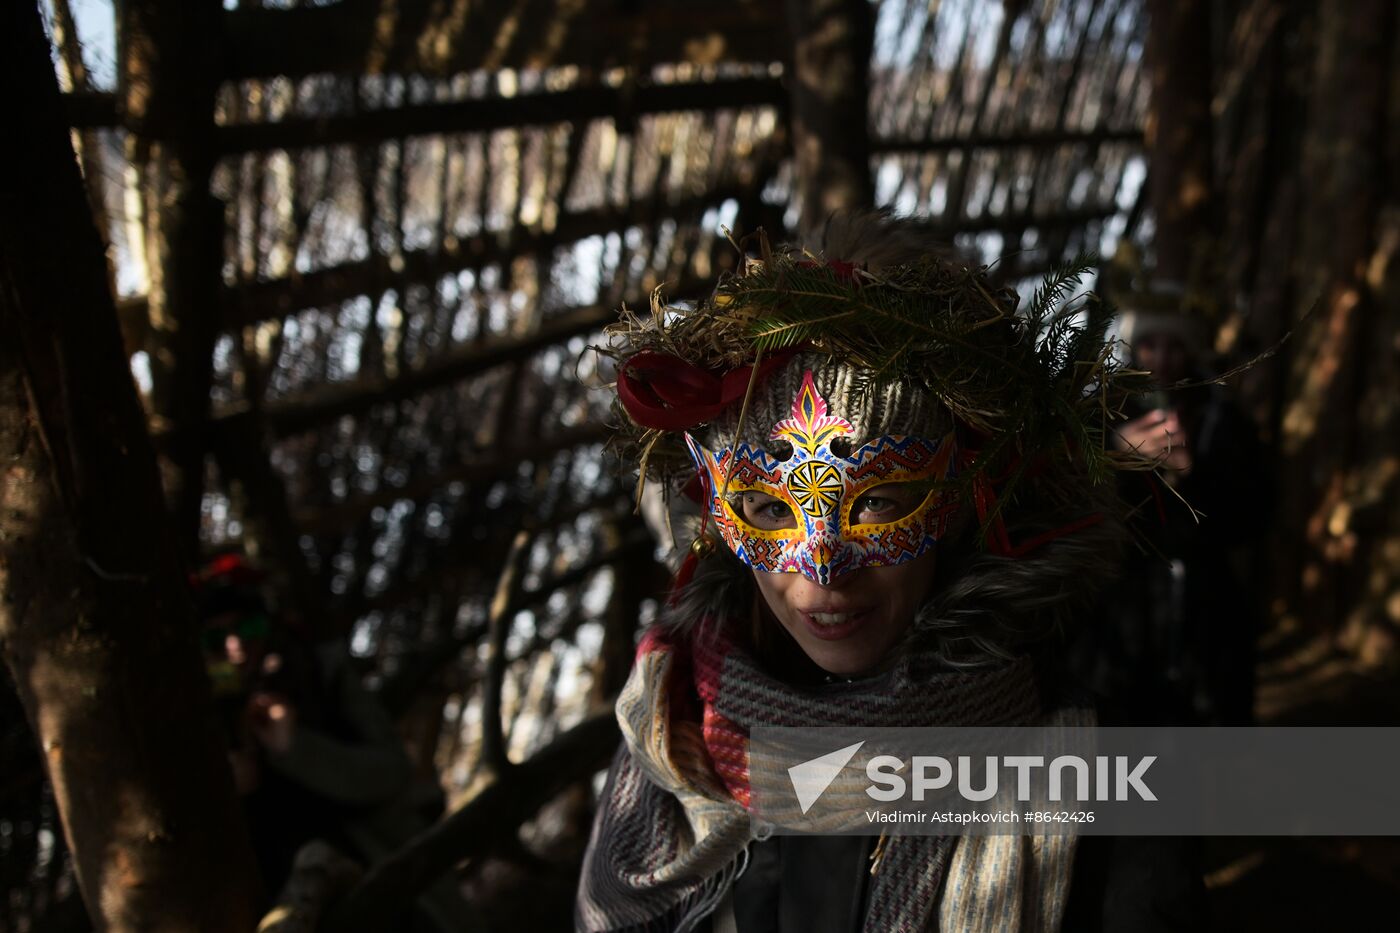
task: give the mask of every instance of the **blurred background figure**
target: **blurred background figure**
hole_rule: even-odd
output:
[[[1105,716],[1121,724],[1184,724],[1247,725],[1253,721],[1257,612],[1253,588],[1255,547],[1268,528],[1272,511],[1272,460],[1260,442],[1256,428],[1220,385],[1204,384],[1202,325],[1184,310],[1185,291],[1179,284],[1159,281],[1115,297],[1121,308],[1118,331],[1135,367],[1152,373],[1156,391],[1133,401],[1128,420],[1116,429],[1118,448],[1133,449],[1160,462],[1157,473],[1125,472],[1120,478],[1121,493],[1134,507],[1134,544],[1124,561],[1121,575],[1102,602],[1085,663],[1088,679],[1106,698]]]
[[[333,644],[312,649],[298,623],[277,613],[264,590],[267,575],[238,554],[223,554],[201,569],[194,582],[202,628],[202,644],[218,713],[229,747],[229,762],[267,890],[275,893],[288,882],[297,852],[312,839],[321,839],[367,867],[398,848],[441,816],[444,800],[438,785],[416,782],[402,741],[383,705],[365,689],[346,652]],[[448,883],[436,887],[417,904],[411,929],[451,931],[470,915]]]

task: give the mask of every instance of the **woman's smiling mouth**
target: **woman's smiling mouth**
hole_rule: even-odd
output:
[[[809,632],[819,639],[831,641],[847,638],[863,626],[874,615],[869,608],[851,611],[839,612],[801,612],[800,616]]]

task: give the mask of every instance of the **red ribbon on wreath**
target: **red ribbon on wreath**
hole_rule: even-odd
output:
[[[721,374],[706,370],[675,356],[655,351],[644,351],[627,358],[619,368],[617,387],[620,400],[634,422],[645,428],[674,431],[689,429],[718,416],[725,408],[742,400],[746,394],[753,371],[752,363]],[[765,358],[758,365],[757,381],[762,382],[799,350],[793,347]]]
[[[753,369],[752,364],[721,373],[703,369],[677,356],[656,351],[642,351],[626,359],[619,368],[617,387],[620,400],[628,414],[636,424],[646,428],[671,431],[684,430],[713,419],[728,406],[742,400],[748,389]],[[860,284],[858,273],[864,267],[858,264],[836,260],[822,262],[809,260],[797,262],[798,267],[827,267],[836,277]],[[786,348],[763,359],[758,365],[757,382],[762,382],[803,347]]]

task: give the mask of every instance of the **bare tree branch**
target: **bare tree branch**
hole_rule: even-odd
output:
[[[491,773],[499,775],[509,769],[510,763],[505,746],[502,713],[502,696],[506,666],[506,643],[517,608],[522,587],[524,565],[532,538],[528,531],[522,530],[516,534],[505,562],[489,612],[489,642],[482,702],[483,714],[482,760]]]

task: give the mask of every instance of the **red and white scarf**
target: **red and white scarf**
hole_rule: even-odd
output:
[[[1023,658],[996,668],[950,672],[930,654],[910,647],[889,671],[863,681],[799,689],[769,675],[734,634],[737,627],[709,621],[681,639],[654,628],[641,640],[635,665],[616,706],[625,742],[613,764],[586,856],[575,918],[582,931],[689,930],[713,912],[732,884],[760,825],[751,819],[750,729],[755,726],[973,726],[1089,723],[1091,714],[1080,709],[1044,714],[1030,661]],[[865,931],[1037,931],[1058,929],[1068,889],[1075,841],[1073,835],[963,837],[891,836],[870,886]]]

